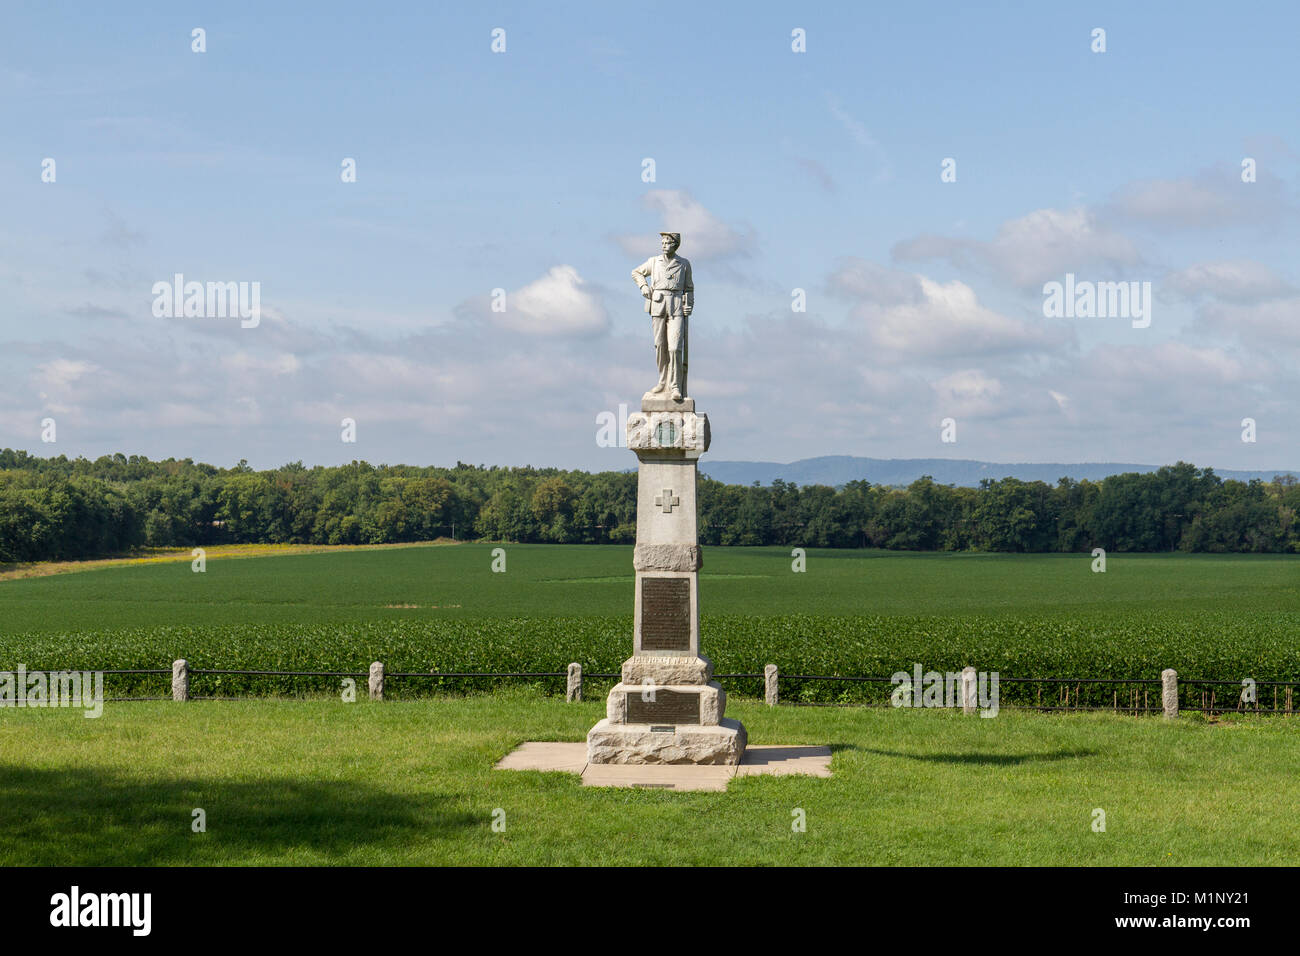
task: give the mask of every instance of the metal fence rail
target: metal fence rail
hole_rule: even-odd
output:
[[[1158,678],[1148,677],[1021,677],[996,675],[999,684],[1038,687],[1033,703],[1015,699],[998,703],[999,708],[1048,712],[1103,712],[1176,716],[1181,711],[1211,715],[1233,713],[1294,715],[1295,692],[1300,680],[1239,680],[1180,677],[1170,668]],[[225,676],[367,679],[370,698],[383,700],[385,680],[447,679],[452,680],[541,680],[567,678],[567,700],[582,700],[583,668],[575,662],[565,671],[387,671],[381,661],[372,663],[368,671],[290,670],[192,667],[182,658],[168,668],[113,668],[76,670],[107,675],[172,675],[172,696],[108,697],[105,702],[257,699],[258,694],[204,695],[190,693],[190,677]],[[778,681],[854,684],[899,684],[895,676],[812,674],[780,674],[776,665],[768,665],[763,673],[733,673],[712,675],[718,681],[764,681],[764,698],[770,706],[779,703]],[[959,706],[971,712],[975,668],[967,667],[959,674],[944,671],[947,682],[958,676],[963,682]],[[787,703],[800,706],[845,706],[884,707],[887,702],[857,699],[833,701],[794,700]],[[621,673],[585,673],[585,679],[604,681],[621,679]],[[1225,694],[1220,703],[1219,689],[1231,687],[1242,692]],[[1263,706],[1263,688],[1272,690],[1268,706]],[[1056,689],[1044,703],[1044,687]],[[1151,692],[1153,685],[1161,686],[1153,702]],[[1110,689],[1111,702],[1104,702],[1105,690]],[[944,706],[953,706],[950,695]]]

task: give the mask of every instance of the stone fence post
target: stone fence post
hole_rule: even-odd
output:
[[[384,663],[376,661],[371,664],[369,670],[369,678],[368,682],[370,699],[382,701],[384,694],[385,672]]]
[[[1177,678],[1177,672],[1173,669],[1164,669],[1161,674],[1162,686],[1162,699],[1164,715],[1167,719],[1177,718],[1179,710]]]
[[[189,697],[189,674],[188,663],[186,659],[178,659],[173,661],[172,672],[172,695],[174,701],[187,701]]]
[[[582,702],[582,668],[579,663],[573,662],[568,665],[567,672],[566,702]]]
[[[961,702],[963,714],[974,714],[977,710],[978,705],[977,692],[977,672],[975,666],[968,666],[961,671]]]
[[[779,677],[777,664],[768,664],[765,668],[764,676],[765,680],[765,701],[768,706],[772,707],[777,706],[779,699],[778,679]]]

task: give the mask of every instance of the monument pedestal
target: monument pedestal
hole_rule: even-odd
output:
[[[740,762],[748,741],[744,726],[734,719],[724,719],[720,725],[711,727],[690,725],[667,728],[661,725],[641,724],[616,724],[607,719],[601,721],[589,731],[587,743],[588,762],[594,764],[655,764],[734,765]]]
[[[623,663],[621,682],[613,688],[607,701],[607,716],[588,733],[588,761],[597,764],[739,764],[748,740],[741,723],[724,717],[726,695],[712,677],[712,663],[701,656],[698,623],[698,573],[703,564],[697,536],[696,486],[699,456],[708,448],[710,437],[707,416],[695,414],[693,401],[643,400],[643,411],[627,418],[628,445],[639,457],[637,533],[634,561],[635,602],[633,656]]]
[[[638,455],[637,530],[634,557],[634,654],[622,664],[621,682],[609,694],[605,717],[588,732],[586,743],[526,742],[496,765],[502,769],[563,770],[581,773],[584,785],[724,790],[731,776],[768,773],[809,772],[829,777],[830,748],[748,746],[746,730],[737,720],[724,718],[726,695],[713,678],[713,664],[700,653],[698,576],[702,563],[697,532],[697,464],[710,442],[708,418],[699,414],[687,393],[688,323],[695,295],[689,262],[675,254],[681,239],[680,233],[661,232],[663,255],[647,261],[632,271],[650,314],[660,384],[643,396],[640,412],[627,418],[628,446]]]

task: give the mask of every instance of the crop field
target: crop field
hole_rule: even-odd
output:
[[[1300,558],[1284,556],[1109,555],[1106,573],[1093,573],[1090,555],[917,554],[865,551],[809,550],[805,572],[794,572],[789,550],[778,548],[708,548],[700,583],[702,646],[720,674],[754,674],[773,662],[786,674],[885,676],[921,663],[926,669],[957,670],[969,664],[1010,677],[1157,677],[1165,666],[1200,679],[1297,679],[1300,669]],[[631,549],[627,547],[507,545],[504,572],[493,572],[493,545],[461,544],[254,557],[209,558],[204,573],[194,573],[187,558],[0,582],[0,669],[160,668],[183,656],[199,669],[365,671],[374,659],[392,671],[560,671],[576,660],[590,673],[614,673],[630,651],[632,620]],[[335,679],[199,675],[194,694],[326,692],[338,687]],[[881,700],[889,685],[782,681],[787,701]],[[486,688],[490,682],[469,678],[393,680],[387,692],[396,696]],[[168,677],[109,675],[109,693],[145,696],[167,693]],[[735,694],[760,694],[759,681],[734,679],[727,687]],[[537,680],[549,693],[562,690],[560,680]]]

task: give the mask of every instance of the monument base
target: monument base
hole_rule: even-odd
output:
[[[647,682],[659,685],[697,684],[704,685],[711,681],[713,670],[712,661],[701,655],[635,655],[623,662],[621,670],[621,683],[627,685],[642,685]]]
[[[747,743],[747,734],[742,724],[734,719],[723,718],[717,726],[684,725],[660,726],[649,724],[619,724],[604,718],[589,731],[587,741],[588,763],[595,764],[735,765],[740,763]]]
[[[705,684],[617,684],[609,693],[606,703],[606,718],[616,724],[644,724],[658,726],[686,727],[719,725],[725,711],[726,694],[716,681]]]
[[[656,394],[652,392],[646,392],[643,396],[641,406],[642,412],[667,411],[695,412],[695,403],[693,398],[685,397],[679,400],[673,400],[669,395],[664,393]]]

